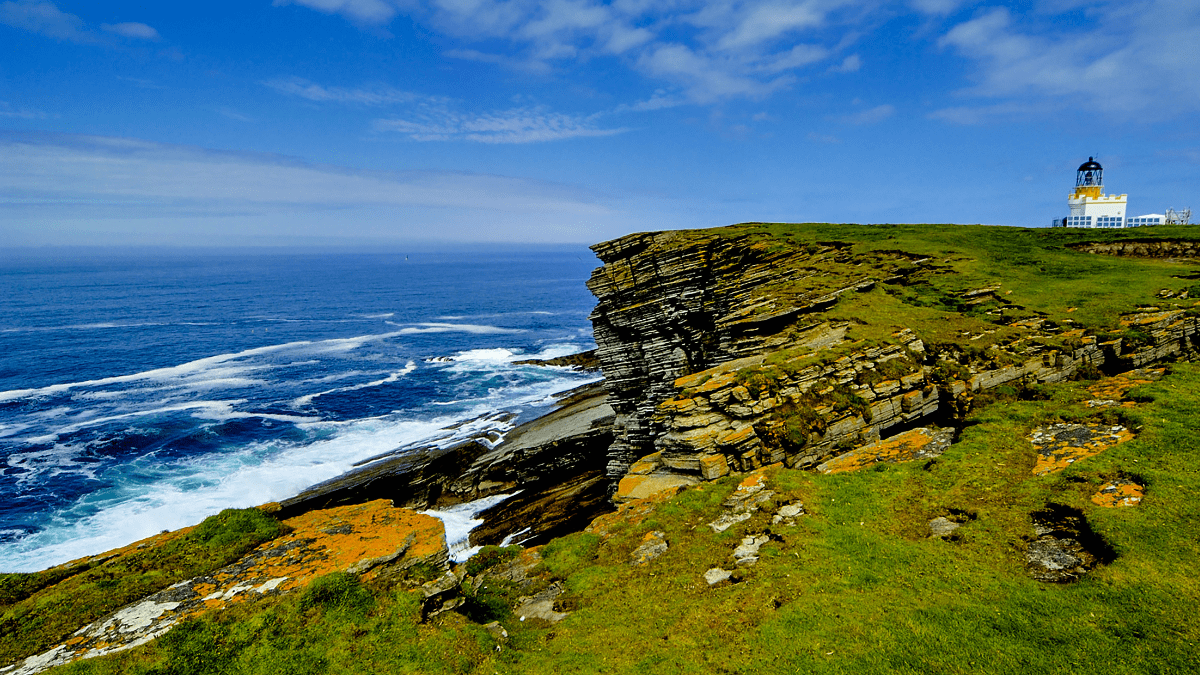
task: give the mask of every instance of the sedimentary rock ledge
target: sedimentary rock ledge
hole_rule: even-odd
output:
[[[281,517],[290,517],[307,511],[386,498],[399,507],[422,509],[447,506],[517,490],[520,494],[485,512],[483,525],[472,533],[472,543],[499,543],[507,535],[523,530],[522,541],[537,542],[580,527],[597,514],[609,509],[604,471],[605,451],[612,441],[611,430],[613,415],[604,383],[594,383],[560,394],[557,410],[512,429],[499,444],[486,435],[446,447],[405,448],[370,460],[348,473],[317,485],[281,503]]]

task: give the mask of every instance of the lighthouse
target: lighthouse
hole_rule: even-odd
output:
[[[1062,225],[1069,227],[1100,228],[1124,227],[1127,198],[1127,194],[1103,195],[1103,168],[1093,157],[1089,157],[1088,161],[1079,166],[1077,173],[1076,187],[1068,197],[1069,215],[1062,221]]]

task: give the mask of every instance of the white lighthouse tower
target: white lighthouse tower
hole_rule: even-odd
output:
[[[1068,198],[1070,213],[1061,224],[1068,227],[1098,228],[1124,227],[1127,198],[1127,194],[1115,195],[1103,195],[1103,167],[1090,156],[1088,160],[1078,168],[1076,187]]]

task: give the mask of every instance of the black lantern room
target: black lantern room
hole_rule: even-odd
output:
[[[1103,186],[1102,178],[1103,168],[1093,157],[1089,157],[1088,161],[1079,166],[1077,173],[1077,187],[1092,186]]]

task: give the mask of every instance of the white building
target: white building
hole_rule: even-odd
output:
[[[1059,223],[1061,226],[1093,228],[1126,227],[1125,217],[1127,194],[1103,194],[1103,167],[1091,157],[1077,169],[1077,181],[1075,189],[1068,197],[1069,215]]]
[[[1136,227],[1169,224],[1189,224],[1191,209],[1179,211],[1168,209],[1166,214],[1149,214],[1133,217],[1126,217],[1127,194],[1103,194],[1103,167],[1090,156],[1088,160],[1078,168],[1076,186],[1074,190],[1068,197],[1069,215],[1064,218],[1056,218],[1051,224],[1056,227],[1111,228]]]
[[[1141,216],[1127,218],[1126,227],[1135,227],[1155,225],[1160,225],[1166,223],[1168,218],[1163,214],[1148,214]]]

